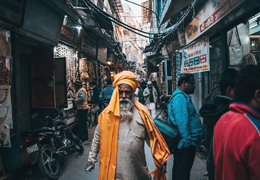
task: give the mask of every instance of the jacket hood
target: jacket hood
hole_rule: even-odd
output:
[[[229,106],[233,99],[226,96],[218,96],[210,100],[203,104],[199,112],[202,117],[209,117],[214,116],[225,113],[226,112],[229,110]]]

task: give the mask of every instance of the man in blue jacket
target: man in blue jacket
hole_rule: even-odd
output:
[[[107,82],[107,87],[103,88],[100,94],[99,98],[103,107],[103,109],[107,107],[109,103],[113,93],[114,89],[112,86],[112,82],[111,79],[108,79]]]
[[[190,171],[192,167],[194,161],[196,150],[200,145],[201,139],[201,132],[202,128],[201,121],[197,112],[196,111],[194,106],[191,100],[190,94],[193,94],[196,87],[194,77],[192,74],[183,74],[180,78],[178,82],[178,87],[175,91],[170,99],[170,103],[168,107],[169,120],[178,127],[181,137],[180,141],[176,150],[174,154],[174,165],[172,171],[172,180],[190,180]]]

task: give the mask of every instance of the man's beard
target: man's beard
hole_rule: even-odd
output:
[[[131,121],[133,117],[133,113],[134,105],[133,99],[120,98],[119,101],[120,99],[120,120],[122,121],[126,121],[130,122]]]

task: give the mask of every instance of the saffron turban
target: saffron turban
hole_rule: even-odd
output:
[[[119,116],[120,118],[120,111],[119,94],[119,85],[122,84],[126,84],[132,87],[133,91],[135,92],[135,91],[138,86],[138,81],[134,74],[130,71],[124,71],[120,73],[115,75],[114,78],[113,86],[115,89],[113,93],[109,104],[107,108],[112,112],[113,112],[115,116]]]

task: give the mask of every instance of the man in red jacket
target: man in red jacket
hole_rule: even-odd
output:
[[[236,103],[230,104],[230,111],[223,115],[214,127],[213,151],[215,166],[215,180],[260,180],[260,77],[260,67],[251,65],[244,68],[238,73],[235,87]]]

